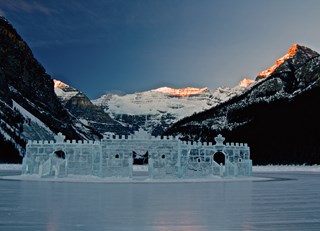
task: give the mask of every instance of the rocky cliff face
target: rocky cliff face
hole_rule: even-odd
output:
[[[54,80],[54,86],[55,92],[63,106],[73,115],[77,118],[83,123],[93,128],[101,134],[108,133],[120,134],[125,135],[130,134],[130,130],[114,120],[104,111],[102,107],[94,105],[85,94],[78,90],[58,80]]]
[[[231,140],[237,140],[240,142],[248,142],[251,148],[254,164],[287,164],[320,163],[320,145],[314,135],[320,132],[319,120],[320,116],[318,109],[320,101],[320,58],[318,53],[306,47],[295,44],[289,49],[288,54],[276,61],[276,65],[258,74],[255,85],[238,96],[231,99],[206,111],[181,120],[166,131],[167,135],[172,135],[182,134],[186,140],[193,140],[212,141],[212,139],[217,133],[221,133]]]
[[[94,130],[82,124],[70,115],[64,108],[59,101],[54,92],[54,88],[53,81],[39,62],[34,57],[31,50],[8,21],[4,18],[0,16],[0,116],[0,162],[19,162],[24,152],[26,139],[52,139],[54,134],[58,132],[62,132],[66,135],[68,139],[78,139],[95,138]]]

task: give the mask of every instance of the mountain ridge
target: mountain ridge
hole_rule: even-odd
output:
[[[300,56],[292,58],[297,60],[287,59],[282,63],[266,78],[258,78],[254,86],[238,96],[208,110],[183,119],[170,127],[165,133],[165,135],[181,135],[182,139],[198,141],[213,141],[212,137],[219,133],[223,134],[229,139],[236,139],[240,142],[248,142],[252,148],[252,158],[255,164],[304,163],[320,163],[320,158],[315,156],[315,151],[320,149],[311,132],[306,134],[306,132],[311,130],[320,131],[315,115],[320,116],[316,109],[316,106],[320,99],[319,93],[320,83],[320,58],[317,52],[311,51],[312,56],[305,58]],[[301,146],[308,150],[311,148],[316,149],[307,154],[303,153]],[[306,119],[305,113],[310,116],[310,120]],[[284,146],[288,151],[282,150]],[[305,134],[301,137],[297,134]],[[295,154],[291,156],[290,153]]]
[[[131,125],[127,123],[136,116],[140,127],[154,135],[162,135],[162,132],[174,122],[185,117],[209,108],[233,97],[242,92],[245,88],[237,86],[233,88],[221,87],[210,91],[208,88],[192,88],[193,94],[190,94],[190,88],[187,88],[188,94],[186,94],[186,88],[169,90],[169,92],[167,87],[163,92],[163,88],[154,89],[147,91],[131,94],[127,94],[122,96],[114,95],[101,96],[100,98],[92,101],[95,104],[104,107],[106,112],[113,118],[118,121],[125,123],[129,126]],[[154,124],[148,122],[155,120]],[[123,115],[127,115],[124,119]]]
[[[280,74],[281,72],[290,70],[290,66],[295,68],[296,69],[302,64],[315,57],[319,56],[319,53],[316,52],[307,47],[297,44],[293,44],[289,49],[287,53],[282,57],[276,60],[275,64],[269,68],[261,72],[257,75],[256,80],[258,80],[262,78],[270,77],[272,75]]]
[[[147,91],[128,94],[106,94],[97,99],[90,101],[97,107],[102,108],[104,112],[110,116],[112,120],[122,125],[122,129],[107,132],[105,128],[97,129],[103,133],[113,133],[119,135],[124,135],[133,133],[141,128],[149,132],[154,135],[161,135],[165,128],[186,115],[190,115],[194,113],[202,110],[227,99],[241,92],[245,88],[238,86],[234,88],[221,87],[212,92],[207,88],[192,88],[192,87],[176,89],[167,87],[158,88]],[[80,92],[66,84],[57,81],[55,89],[56,94],[64,105]]]

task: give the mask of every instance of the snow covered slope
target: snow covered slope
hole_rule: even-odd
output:
[[[114,94],[108,94],[104,95],[99,98],[91,101],[98,106],[102,106],[109,115],[115,120],[119,122],[124,126],[132,128],[134,130],[141,128],[150,132],[154,135],[159,135],[173,123],[185,117],[210,108],[237,95],[247,88],[245,88],[250,84],[232,88],[222,87],[215,90],[210,90],[207,88],[190,88],[175,89],[167,87],[164,87],[148,91],[122,95]]]

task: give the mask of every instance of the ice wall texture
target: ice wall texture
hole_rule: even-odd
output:
[[[142,130],[138,130],[134,135],[128,136],[106,136],[100,141],[65,141],[65,136],[60,133],[55,137],[55,141],[29,141],[26,147],[26,154],[23,159],[22,174],[34,174],[43,177],[64,177],[70,174],[75,175],[90,175],[102,177],[123,177],[132,178],[133,172],[133,153],[137,153],[141,155],[148,154],[148,176],[151,178],[188,178],[214,176],[251,176],[252,172],[252,162],[250,159],[250,149],[247,144],[237,143],[224,143],[225,138],[219,135],[215,138],[216,143],[184,142],[175,137],[155,137]]]

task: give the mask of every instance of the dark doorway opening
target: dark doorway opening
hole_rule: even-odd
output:
[[[216,152],[213,156],[213,160],[220,165],[223,164],[221,165],[225,165],[225,155],[221,152]]]
[[[148,151],[144,152],[139,152],[133,151],[133,177],[137,179],[144,179],[148,177]]]
[[[54,153],[57,158],[65,159],[65,152],[61,150],[57,150],[59,151],[55,151]]]
[[[138,154],[137,152],[133,151],[133,164],[136,165],[148,165],[148,150],[146,153],[142,154]]]

